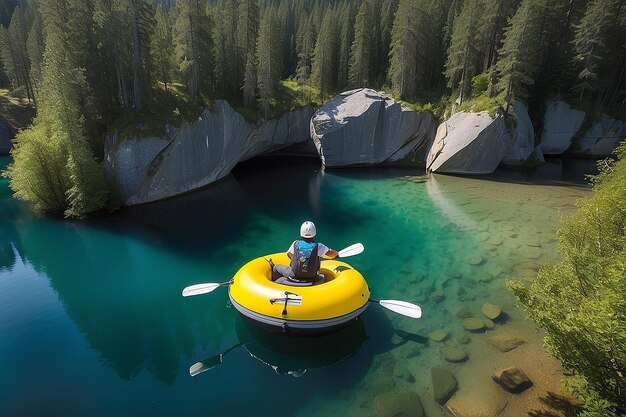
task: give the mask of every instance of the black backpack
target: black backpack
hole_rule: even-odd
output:
[[[316,279],[320,265],[320,260],[318,254],[318,244],[313,242],[309,242],[298,240],[294,245],[294,253],[291,260],[291,267],[297,279]]]

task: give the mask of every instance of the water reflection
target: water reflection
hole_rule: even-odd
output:
[[[362,320],[358,320],[349,326],[331,334],[315,337],[293,337],[269,332],[258,328],[239,315],[236,321],[236,331],[238,343],[215,356],[206,359],[191,366],[189,373],[193,376],[211,369],[224,361],[229,352],[240,347],[246,350],[250,357],[266,365],[277,374],[300,377],[309,370],[338,364],[356,353],[361,345],[367,338],[365,327]]]

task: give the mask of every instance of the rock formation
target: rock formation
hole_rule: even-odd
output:
[[[540,146],[544,155],[552,155],[561,154],[569,148],[575,135],[581,126],[585,117],[585,112],[573,109],[568,103],[561,101],[549,101],[546,105],[546,111],[544,117],[544,124],[542,133]]]
[[[626,139],[626,122],[614,119],[606,115],[602,115],[602,117],[591,126],[584,134],[580,140],[576,141],[570,149],[570,152],[579,155],[594,157],[604,157],[609,156],[622,140]]]
[[[531,166],[543,163],[543,154],[540,147],[535,145],[535,132],[526,107],[523,103],[518,101],[513,104],[513,111],[515,119],[514,141],[508,152],[502,160],[502,164],[506,166],[522,166],[527,165]]]
[[[285,115],[278,119],[273,119],[256,126],[247,121],[224,100],[218,100],[209,108],[204,110],[198,119],[192,123],[185,122],[178,128],[167,126],[164,135],[156,137],[120,138],[116,132],[107,137],[105,145],[105,171],[122,205],[131,205],[145,203],[184,193],[211,183],[227,175],[238,162],[266,152],[270,152],[294,144],[309,141],[308,123],[313,112],[312,108],[308,106]]]
[[[7,155],[12,147],[12,140],[15,135],[15,130],[12,125],[1,116],[0,117],[0,155]]]
[[[493,120],[487,112],[474,113],[458,112],[439,126],[435,139],[427,158],[427,169],[433,172],[464,174],[488,174],[493,172],[508,152],[513,142],[513,137],[507,130],[503,114],[499,112]]]
[[[327,167],[338,167],[392,163],[408,160],[423,165],[426,153],[435,132],[434,117],[430,112],[418,113],[393,100],[390,96],[371,89],[357,89],[340,94],[326,103],[314,114],[310,124],[310,132],[323,164]]]

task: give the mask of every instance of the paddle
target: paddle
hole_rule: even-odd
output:
[[[193,296],[198,295],[209,293],[213,291],[217,288],[221,286],[229,285],[230,281],[219,283],[203,283],[190,286],[184,288],[182,293],[183,297]],[[356,243],[338,252],[338,257],[347,257],[356,255],[362,253],[364,250],[364,246],[360,243]]]
[[[421,308],[417,305],[403,301],[395,300],[381,300],[371,299],[368,301],[377,303],[386,308],[397,313],[408,317],[415,318],[421,318],[422,314]]]
[[[213,291],[217,288],[221,286],[225,286],[230,284],[230,280],[226,282],[218,283],[205,283],[189,286],[184,289],[182,293],[183,297],[193,296],[208,293]]]
[[[212,357],[196,363],[192,365],[189,369],[190,376],[195,376],[201,373],[209,370],[214,368],[223,362],[223,357],[232,350],[243,345],[240,343],[231,347],[218,355]]]
[[[321,258],[322,262],[324,260],[328,260],[340,258],[343,258],[356,255],[361,253],[365,250],[363,244],[359,243],[356,243],[344,249],[339,251],[337,257],[333,258]]]

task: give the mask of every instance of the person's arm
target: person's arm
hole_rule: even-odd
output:
[[[338,256],[338,252],[320,243],[319,245],[323,253],[321,256],[328,259],[332,259]]]
[[[291,259],[295,249],[295,245],[296,241],[293,241],[287,252],[287,256]]]

